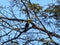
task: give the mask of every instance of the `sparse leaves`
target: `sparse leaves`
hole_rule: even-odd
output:
[[[3,32],[0,36],[0,40],[1,38],[0,43],[2,42],[2,44],[3,44],[7,43],[5,44],[9,43],[7,42],[12,43],[13,40],[14,45],[22,44],[20,45],[26,44],[24,45],[34,44],[32,43],[36,41],[39,42],[38,45],[39,45],[40,41],[41,42],[45,44],[46,45],[51,45],[51,43],[57,44],[58,43],[54,41],[56,40],[52,39],[55,38],[53,37],[60,38],[60,33],[59,35],[60,31],[57,29],[55,28],[59,28],[57,27],[55,27],[55,23],[57,22],[54,17],[58,17],[57,20],[60,16],[60,6],[59,5],[55,5],[51,6],[48,7],[44,10],[42,6],[41,6],[37,3],[31,3],[30,0],[22,0],[19,2],[16,0],[12,0],[15,1],[11,3],[13,4],[14,2],[14,6],[4,7],[5,8],[1,7],[1,8],[5,10],[0,10],[1,15],[0,16],[0,31]],[[58,31],[56,34],[56,30]],[[7,40],[5,39],[7,36]],[[59,22],[58,25],[60,24]],[[23,13],[24,12],[26,13]],[[25,28],[26,27],[28,28]]]
[[[35,3],[32,4],[28,3],[28,8],[31,10],[33,10],[38,13],[41,9],[42,11],[42,6],[41,6],[38,4],[33,4]]]

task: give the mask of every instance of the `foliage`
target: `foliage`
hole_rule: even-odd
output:
[[[12,0],[9,4],[11,5],[4,6],[0,6],[0,33],[1,31],[0,38],[0,45],[14,45],[12,44],[19,45],[59,45],[60,43],[59,44],[60,39],[59,41],[60,37],[60,5],[54,5],[56,4],[48,5],[48,6],[45,10],[44,8],[46,7],[42,8],[44,7],[39,5],[41,4],[37,3],[32,3],[31,0]],[[29,27],[27,24],[27,28],[25,28],[25,24],[28,23],[29,23]],[[58,39],[58,43],[57,41]]]
[[[50,14],[53,14],[53,17],[56,19],[60,19],[60,5],[54,5],[50,6],[44,11]]]

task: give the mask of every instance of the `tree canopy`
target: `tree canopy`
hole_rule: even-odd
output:
[[[44,7],[39,4],[40,3],[34,3],[30,1],[32,0],[12,0],[11,2],[9,1],[10,6],[9,4],[9,6],[5,6],[1,5],[0,8],[0,45],[59,45],[60,43],[59,44],[60,38],[60,5],[58,0],[57,3],[53,4],[53,3],[47,5],[48,7],[47,6],[45,10]],[[28,26],[27,22],[28,23],[30,24]],[[26,25],[27,24],[27,28],[25,27]]]

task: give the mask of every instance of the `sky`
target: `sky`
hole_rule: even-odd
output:
[[[53,3],[57,2],[55,1],[57,0],[29,0],[33,3],[37,3],[45,9],[48,7],[48,4]],[[3,6],[9,7],[10,5],[11,4],[7,1],[11,1],[10,2],[13,0],[0,0],[0,6],[1,6],[5,7]]]
[[[57,1],[55,0],[31,0],[31,2],[35,3],[39,3],[40,5],[45,6],[49,4],[50,3],[55,3]],[[5,5],[5,6],[9,5],[9,2],[7,2],[12,0],[0,0],[0,5]]]
[[[42,6],[45,7],[49,6],[47,5],[51,3],[56,3],[56,0],[31,0],[32,3],[38,3]],[[4,6],[9,6],[9,2],[7,2],[11,0],[0,0],[0,7],[1,5]]]

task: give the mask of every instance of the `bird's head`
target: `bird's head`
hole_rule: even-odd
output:
[[[33,21],[30,19],[28,19],[27,22],[30,23]]]

